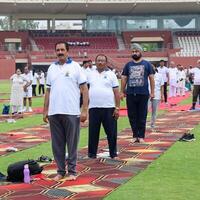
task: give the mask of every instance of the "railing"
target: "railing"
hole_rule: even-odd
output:
[[[15,4],[19,3],[39,3],[44,4],[53,3],[136,3],[134,4],[139,3],[182,3],[187,2],[200,3],[200,1],[198,0],[109,0],[111,1],[105,0],[69,0],[66,2],[66,0],[0,0],[0,3],[11,3]]]

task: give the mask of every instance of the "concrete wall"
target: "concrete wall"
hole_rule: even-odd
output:
[[[15,73],[15,60],[13,59],[0,59],[0,79],[9,79],[11,75]]]
[[[199,61],[200,57],[172,57],[171,56],[170,61],[174,61],[176,64],[180,64],[184,66],[184,67],[187,66],[192,65],[193,66],[197,66],[197,61],[198,59]]]

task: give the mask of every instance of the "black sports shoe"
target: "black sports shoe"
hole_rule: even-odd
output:
[[[192,134],[188,133],[184,133],[180,139],[179,137],[179,141],[181,141],[185,138],[186,138],[190,135]]]
[[[195,141],[196,140],[194,136],[194,134],[191,134],[186,137],[182,139],[182,141],[191,142],[191,141]]]

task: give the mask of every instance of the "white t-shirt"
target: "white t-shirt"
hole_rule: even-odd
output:
[[[90,84],[89,95],[89,108],[110,108],[115,107],[115,101],[113,89],[119,86],[118,80],[115,74],[110,70],[106,70],[100,73],[96,70],[92,70],[88,77],[88,83]]]
[[[154,99],[159,100],[161,99],[161,86],[165,85],[164,84],[164,82],[162,74],[158,73],[155,73],[154,78],[155,85],[154,92]],[[149,93],[151,93],[150,83],[149,86]]]
[[[178,70],[178,78],[179,82],[181,79],[185,81],[186,77],[186,74],[184,70],[180,71],[182,70]]]
[[[194,85],[200,85],[200,69],[197,67],[193,68],[190,70],[190,73],[194,74]]]
[[[86,68],[82,67],[83,70],[87,79],[87,84],[88,82],[88,77],[91,72],[95,70],[96,70],[96,66],[93,65],[91,68],[89,67]]]
[[[39,84],[44,85],[45,83],[45,77],[43,72],[39,75],[38,76]]]
[[[82,84],[86,83],[86,78],[83,71],[81,67],[78,63],[71,60],[71,61],[64,64],[65,65],[60,65],[57,63],[53,63],[49,68],[47,73],[47,77],[46,84],[47,88],[50,88],[50,93],[49,106],[48,115],[62,114],[75,115],[80,115],[80,91],[79,86]]]
[[[33,77],[32,72],[27,73],[29,74],[24,74],[26,73],[22,74],[23,78],[27,81],[24,81],[24,85],[28,83],[26,82],[30,83],[30,81],[33,81]],[[27,90],[31,90],[32,88],[32,82],[31,85],[27,87]]]
[[[167,67],[163,66],[162,68],[160,65],[157,69],[159,74],[160,73],[162,75],[164,82],[167,82],[168,80],[167,74],[169,73],[169,69]]]
[[[36,73],[34,73],[33,78],[32,85],[37,85],[38,74]]]
[[[177,86],[178,76],[178,70],[175,66],[175,68],[169,68],[169,85],[176,86]]]

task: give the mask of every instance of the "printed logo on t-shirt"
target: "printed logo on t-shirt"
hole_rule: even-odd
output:
[[[65,74],[66,77],[69,77],[69,73],[68,70]]]
[[[130,66],[129,75],[129,87],[140,87],[144,86],[144,72],[145,66],[143,65],[138,65],[136,66]]]

